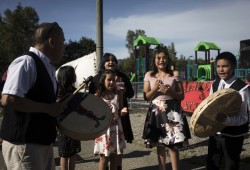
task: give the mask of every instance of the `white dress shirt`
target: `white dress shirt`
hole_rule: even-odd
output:
[[[24,97],[27,93],[32,87],[35,84],[37,76],[36,66],[35,62],[31,56],[27,55],[24,55],[17,58],[12,62],[8,68],[7,77],[2,93],[3,94],[9,94],[21,97]],[[48,57],[38,50],[36,48],[30,47],[30,51],[35,53],[44,64],[46,69],[48,72],[50,76],[54,86],[54,90],[56,93],[57,85],[55,77],[55,69],[50,63],[50,61]]]
[[[242,102],[241,107],[239,113],[234,116],[227,116],[225,123],[228,126],[238,126],[243,124],[247,122],[248,120],[248,116],[249,116],[247,112],[248,108],[249,91],[248,86],[247,84],[246,86],[242,88],[239,92],[242,98]],[[222,86],[224,83],[225,87],[223,88],[228,88],[236,81],[237,77],[235,76],[234,76],[229,79],[225,81],[221,79],[218,86],[218,89],[222,89]],[[213,89],[211,87],[210,92],[210,94],[213,93]]]

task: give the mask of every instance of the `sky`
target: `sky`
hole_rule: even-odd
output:
[[[147,36],[157,38],[162,44],[167,45],[174,43],[177,54],[177,56],[183,55],[187,57],[195,56],[194,48],[198,45],[200,41],[211,42],[216,43],[221,49],[221,51],[230,51],[236,55],[240,47],[240,40],[250,39],[250,0],[209,0],[205,1],[201,0],[103,0],[103,38],[104,52],[110,52],[116,55],[118,59],[123,59],[129,56],[127,47],[125,48],[127,31],[130,30],[134,31],[139,29],[144,30]],[[0,13],[3,18],[5,9],[15,10],[19,1],[23,7],[29,6],[35,9],[40,19],[38,23],[57,21],[64,31],[66,42],[70,40],[75,41],[79,41],[81,37],[86,37],[96,41],[96,0],[5,0],[0,0]],[[211,57],[216,57],[217,51],[211,51]],[[198,52],[198,56],[204,56],[204,52]]]

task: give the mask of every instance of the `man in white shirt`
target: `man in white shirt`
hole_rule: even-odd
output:
[[[2,147],[2,151],[7,168],[14,170],[20,169],[39,170],[55,169],[53,153],[53,143],[56,137],[56,116],[63,111],[63,105],[56,102],[56,97],[57,85],[55,77],[55,68],[52,66],[60,61],[64,52],[64,34],[62,28],[55,22],[53,23],[44,23],[38,26],[33,35],[34,46],[30,48],[28,53],[15,59],[10,65],[8,69],[7,78],[2,93],[2,103],[4,110],[1,132],[1,137],[3,140]]]

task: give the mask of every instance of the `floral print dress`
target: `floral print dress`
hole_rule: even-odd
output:
[[[150,148],[154,146],[156,146],[160,144],[164,144],[166,146],[171,146],[182,144],[185,138],[185,136],[183,132],[183,115],[180,107],[174,99],[170,99],[172,100],[164,100],[166,101],[158,100],[153,100],[149,108],[145,122],[145,124],[143,134],[143,139],[145,139],[146,147]]]
[[[164,93],[158,90],[150,104],[147,114],[144,126],[142,138],[144,139],[147,148],[151,148],[157,146],[175,147],[176,148],[182,147],[184,141],[186,137],[184,131],[183,111],[180,105],[180,101],[174,98],[170,95]],[[175,78],[170,76],[168,76],[161,79],[162,83],[169,86],[172,90],[176,90],[178,85]],[[144,82],[149,82],[150,88],[152,90],[156,82],[159,78],[147,73],[144,78]]]
[[[107,129],[106,133],[99,137],[95,139],[94,152],[94,154],[101,154],[107,156],[109,156],[111,153],[122,154],[122,151],[126,146],[124,134],[120,118],[118,110],[119,106],[118,97],[119,96],[115,95],[114,99],[110,100],[103,99],[106,103],[111,105],[112,107],[112,119],[110,125],[111,126]]]

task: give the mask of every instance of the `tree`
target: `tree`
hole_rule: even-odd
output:
[[[130,72],[135,72],[134,63],[134,45],[133,47],[134,42],[139,35],[144,35],[145,37],[145,31],[140,29],[133,31],[132,30],[128,30],[126,38],[126,47],[128,50],[129,54],[130,54],[128,58],[121,60],[119,60],[119,66],[120,70],[124,72],[129,76],[130,74]],[[142,50],[143,49],[139,50],[142,51]]]
[[[5,17],[0,17],[0,62],[0,73],[3,73],[7,67],[15,58],[28,51],[32,41],[32,35],[38,24],[39,18],[34,8],[30,7],[26,7],[22,8],[20,2],[14,11],[7,9],[4,12]]]
[[[0,15],[0,73],[1,76],[7,68],[10,63],[17,57],[27,52],[28,51],[32,41],[32,36],[34,32],[38,25],[39,19],[38,15],[33,7],[22,7],[20,2],[14,11],[7,9],[4,12],[4,16]],[[82,37],[79,41],[69,41],[65,46],[65,55],[62,60],[60,64],[61,65],[67,62],[71,61],[88,54],[92,53],[96,49],[96,45],[94,41],[86,37]]]
[[[83,37],[78,41],[73,41],[69,40],[69,42],[65,44],[65,52],[62,60],[58,66],[63,65],[63,64],[81,57],[89,54],[95,51],[96,50],[96,46],[95,42],[91,39],[89,38]]]
[[[170,57],[173,62],[174,63],[175,63],[177,59],[176,54],[175,46],[173,42],[171,44],[167,46],[168,52]]]
[[[129,54],[135,53],[134,52],[134,48],[133,44],[136,39],[139,35],[145,35],[145,31],[143,30],[137,29],[139,30],[131,31],[133,30],[128,30],[126,38],[127,44],[126,42],[126,46],[128,49]]]
[[[134,62],[133,58],[129,57],[118,61],[119,65],[118,66],[119,70],[124,73],[129,77],[130,77],[131,72],[135,72],[134,69]]]
[[[180,55],[180,56],[176,61],[175,63],[176,69],[180,71],[180,70],[184,70],[186,68],[187,64],[189,64],[187,61],[185,56],[184,55]]]

